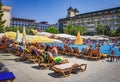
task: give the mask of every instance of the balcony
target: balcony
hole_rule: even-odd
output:
[[[112,18],[106,18],[106,20],[110,20]]]
[[[87,20],[82,21],[85,22],[87,22]]]
[[[83,23],[83,21],[79,21],[79,23]]]
[[[87,31],[90,32],[96,32],[96,29],[94,28],[87,28]]]
[[[118,23],[114,23],[120,25],[120,22],[116,22]]]
[[[105,20],[105,18],[101,18],[100,20]]]
[[[87,26],[89,27],[94,26],[96,25],[94,24],[88,24]]]
[[[98,21],[98,19],[94,19],[94,21]]]

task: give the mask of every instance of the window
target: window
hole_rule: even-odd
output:
[[[84,18],[86,15],[83,15]]]
[[[115,15],[112,15],[112,18],[115,18]]]
[[[105,11],[104,14],[107,14],[108,12],[109,11]]]
[[[80,15],[77,17],[82,17]]]
[[[98,15],[101,15],[102,13],[103,12],[99,12]]]
[[[91,16],[91,14],[87,14],[87,16]]]
[[[111,10],[113,11],[110,11],[110,13],[115,13],[115,10]]]
[[[93,13],[93,15],[96,15],[96,13]]]

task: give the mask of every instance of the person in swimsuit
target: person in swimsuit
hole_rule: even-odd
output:
[[[54,45],[51,50],[52,55],[55,57],[57,57],[58,53],[57,49]]]
[[[24,47],[20,45],[19,44],[18,49],[19,53],[18,56],[21,56],[24,52]]]
[[[96,50],[97,50],[99,55],[103,54],[102,53],[100,46],[101,45],[96,45]]]

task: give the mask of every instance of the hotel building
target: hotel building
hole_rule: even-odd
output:
[[[18,18],[13,17],[12,19],[11,17],[11,27],[21,27],[25,26],[26,27],[30,27],[34,25],[35,21],[35,20],[30,19]]]
[[[11,7],[7,6],[2,6],[3,14],[4,14],[2,18],[3,20],[7,20],[6,21],[4,24],[5,28],[6,26],[10,26],[11,14]]]
[[[101,10],[96,11],[92,12],[85,13],[79,14],[79,11],[75,8],[74,10],[72,7],[68,8],[67,13],[67,14],[66,18],[62,18],[58,20],[59,24],[59,29],[62,33],[64,28],[65,27],[69,24],[75,25],[79,25],[82,26],[87,27],[87,31],[90,32],[96,32],[95,28],[96,28],[98,24],[102,24],[106,26],[106,27],[110,27],[110,29],[118,29],[116,28],[120,26],[120,7],[113,8]]]
[[[58,28],[58,25],[56,24],[48,24],[48,22],[44,21],[40,22],[36,22],[36,21],[32,19],[18,18],[13,17],[11,20],[11,27],[21,27],[25,26],[27,28],[38,28],[44,31],[45,29],[51,27],[49,26],[53,26],[57,28]]]

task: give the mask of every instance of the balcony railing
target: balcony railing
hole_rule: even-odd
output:
[[[87,20],[84,20],[84,22],[87,22]]]
[[[98,21],[98,19],[94,19],[94,21]]]
[[[95,26],[95,24],[89,24],[86,26]]]
[[[106,18],[106,20],[110,20],[112,18]]]

